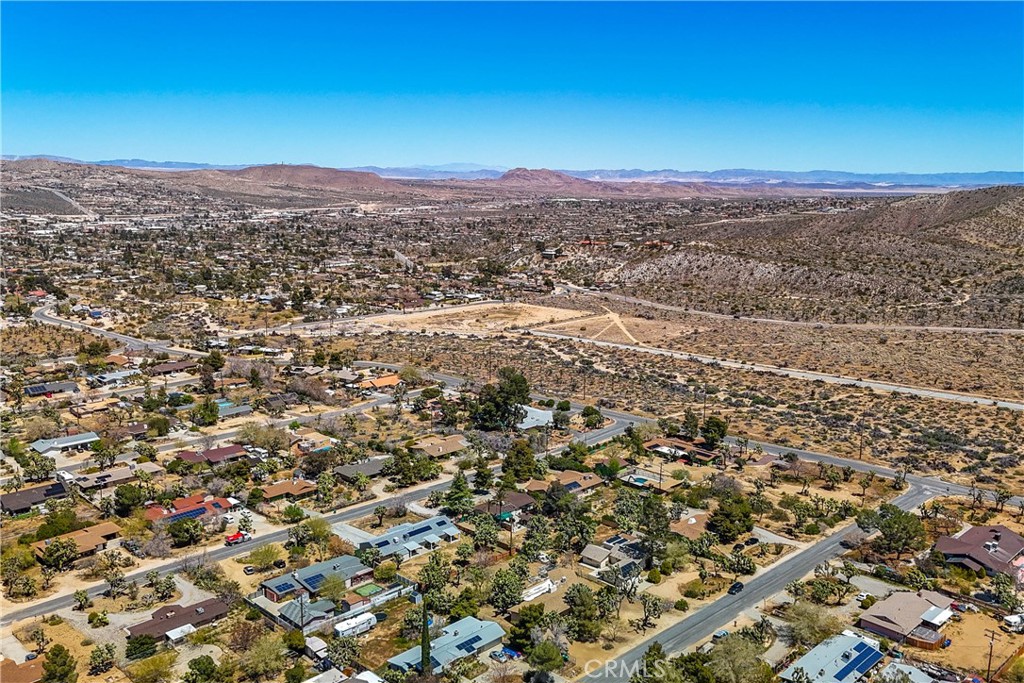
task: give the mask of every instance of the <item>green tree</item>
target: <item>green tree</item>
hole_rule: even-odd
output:
[[[865,531],[877,530],[879,535],[873,542],[877,551],[884,553],[895,553],[897,562],[904,552],[924,549],[926,541],[926,533],[920,518],[911,512],[905,511],[890,503],[882,503],[877,510],[864,510],[857,517],[858,526]]]
[[[423,593],[428,595],[442,592],[450,582],[451,576],[451,563],[449,557],[442,549],[431,554],[419,574],[420,587]]]
[[[531,603],[522,607],[519,611],[519,620],[513,625],[509,632],[509,643],[512,649],[521,652],[528,653],[533,647],[532,631],[540,626],[546,620],[544,604]]]
[[[271,544],[266,544],[253,549],[248,555],[245,561],[253,566],[259,571],[264,571],[270,568],[274,562],[282,557],[282,552],[278,545]]]
[[[41,683],[76,683],[78,676],[76,669],[76,660],[71,655],[67,648],[60,644],[56,644],[48,651],[46,659],[42,667]]]
[[[305,637],[302,631],[298,629],[294,629],[285,632],[282,637],[282,642],[285,647],[293,651],[301,654],[304,650],[306,641]]]
[[[239,667],[249,678],[255,681],[259,681],[274,677],[285,669],[286,660],[281,638],[273,633],[268,633],[257,638],[241,656],[239,660]]]
[[[106,643],[94,647],[90,654],[89,663],[89,674],[95,676],[105,673],[111,669],[115,663],[116,649],[114,643]]]
[[[517,482],[522,482],[531,478],[536,471],[537,465],[533,450],[526,439],[517,439],[510,447],[502,464],[503,472],[514,478]]]
[[[202,523],[195,519],[184,519],[173,522],[167,526],[167,530],[177,548],[196,544],[203,539],[204,533]]]
[[[297,505],[293,503],[284,508],[281,514],[285,522],[290,523],[295,523],[305,519],[306,513]]]
[[[499,613],[505,613],[512,607],[522,602],[522,595],[524,588],[524,581],[514,570],[503,568],[496,571],[492,584],[492,588],[489,602]]]
[[[340,602],[349,591],[344,578],[338,574],[328,574],[324,579],[318,590],[319,596],[329,600],[339,606]]]
[[[130,667],[129,674],[133,683],[170,683],[175,680],[174,667],[178,654],[172,650],[168,650],[139,662]]]
[[[549,640],[543,640],[533,648],[528,657],[529,663],[537,669],[544,671],[552,671],[560,668],[563,663],[562,652],[555,643]]]
[[[61,571],[71,566],[77,559],[79,555],[78,545],[72,538],[58,538],[49,539],[40,558],[40,563],[48,567]]]
[[[355,637],[349,636],[343,637],[336,637],[328,643],[328,657],[336,668],[343,668],[352,664],[360,657],[360,647]]]
[[[789,623],[789,633],[791,641],[794,646],[814,647],[833,635],[839,633],[843,627],[842,622],[825,608],[802,600],[797,600],[787,611],[786,616]]]
[[[715,416],[710,416],[704,422],[700,430],[700,435],[704,438],[705,446],[708,450],[715,450],[727,435],[728,429],[728,423],[719,417]]]
[[[157,641],[154,636],[146,634],[131,636],[127,637],[125,656],[129,659],[140,659],[149,657],[156,653],[157,647]]]
[[[733,634],[719,641],[711,652],[709,667],[717,683],[770,683],[775,677],[769,666],[760,659],[761,646],[753,641],[738,634]]]
[[[732,543],[741,535],[752,531],[754,524],[750,503],[747,499],[736,496],[722,498],[717,508],[708,518],[707,529],[713,533],[724,543]]]
[[[444,507],[449,514],[455,517],[460,517],[467,514],[473,510],[473,494],[469,484],[465,476],[462,471],[458,471],[453,479],[450,487],[444,496]]]
[[[141,508],[146,501],[146,497],[144,491],[139,487],[133,484],[124,484],[115,488],[114,495],[114,512],[119,517],[126,518],[132,515],[134,511]]]
[[[635,629],[644,633],[653,626],[655,622],[664,612],[665,607],[663,599],[652,594],[647,593],[643,593],[638,597],[642,607],[642,613],[641,617],[630,621],[630,625]]]

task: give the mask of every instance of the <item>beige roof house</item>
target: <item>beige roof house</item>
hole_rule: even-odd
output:
[[[463,436],[459,434],[454,434],[446,437],[441,437],[434,435],[428,437],[420,440],[412,446],[412,451],[423,453],[432,457],[446,457],[459,452],[467,448],[469,444]]]

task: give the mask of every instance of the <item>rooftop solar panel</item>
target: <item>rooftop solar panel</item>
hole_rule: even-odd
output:
[[[409,536],[415,536],[426,532],[430,530],[430,525],[420,526],[413,530],[408,533]]]
[[[856,655],[843,667],[836,673],[836,679],[842,681],[855,671],[858,673],[858,677],[864,673],[877,663],[881,658],[881,654],[877,651],[870,648],[865,648]]]
[[[325,579],[325,575],[319,573],[309,577],[305,578],[304,582],[308,585],[310,589],[314,591],[318,590],[318,589]]]
[[[280,593],[286,592],[294,589],[295,585],[290,581],[288,582],[283,582],[275,585],[273,588],[275,592]]]

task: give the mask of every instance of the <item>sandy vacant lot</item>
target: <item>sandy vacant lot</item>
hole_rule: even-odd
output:
[[[841,328],[813,328],[687,316],[666,320],[652,320],[609,312],[588,317],[539,326],[546,331],[611,342],[640,344],[726,359],[760,363],[867,379],[930,387],[1007,399],[1024,398],[1024,386],[1019,379],[1024,373],[1024,335],[969,334],[929,331],[912,332]]]
[[[988,663],[990,640],[988,631],[994,630],[996,634],[992,657],[992,667],[994,671],[1017,651],[1024,643],[1024,635],[1007,633],[999,630],[999,623],[989,615],[968,613],[963,615],[962,621],[951,623],[943,632],[952,642],[949,648],[933,651],[913,649],[913,657],[955,668],[962,671],[985,675]]]
[[[524,304],[505,304],[489,303],[462,307],[447,311],[443,309],[416,313],[375,316],[371,319],[373,323],[395,329],[435,332],[490,334],[520,327],[530,327],[554,323],[579,316],[583,313],[567,309],[553,308]]]

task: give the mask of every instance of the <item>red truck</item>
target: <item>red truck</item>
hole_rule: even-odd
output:
[[[248,532],[237,532],[237,533],[227,536],[225,540],[225,545],[230,546],[239,544],[251,540],[253,536]]]

